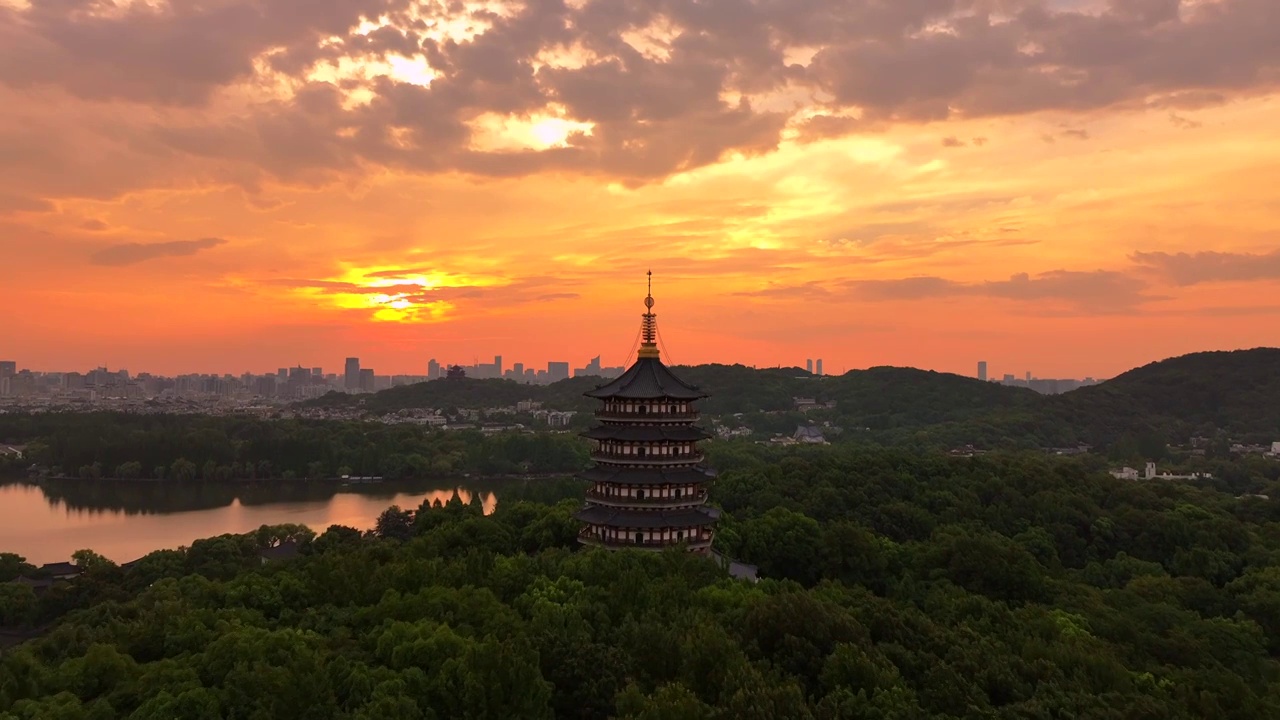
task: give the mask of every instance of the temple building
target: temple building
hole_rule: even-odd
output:
[[[584,523],[578,539],[584,544],[616,549],[631,548],[655,550],[683,546],[694,552],[709,553],[719,510],[706,506],[708,488],[716,473],[703,465],[704,456],[697,443],[711,436],[695,424],[699,415],[694,404],[708,395],[676,377],[661,361],[658,346],[654,300],[650,289],[642,316],[641,343],[635,363],[617,378],[584,394],[602,402],[596,414],[599,424],[582,434],[596,443],[592,456],[595,465],[580,476],[591,483],[584,508],[575,516]]]

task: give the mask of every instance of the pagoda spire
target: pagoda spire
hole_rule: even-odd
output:
[[[648,279],[648,293],[644,301],[647,310],[642,316],[642,341],[638,354],[638,358],[659,358],[659,352],[656,340],[656,316],[652,311],[654,300],[652,293],[652,273],[650,269],[647,273]]]

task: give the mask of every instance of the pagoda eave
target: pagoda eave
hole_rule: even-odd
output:
[[[705,506],[678,510],[637,510],[634,506],[625,508],[606,507],[601,505],[589,504],[586,508],[576,513],[575,518],[590,525],[622,529],[675,529],[699,527],[715,524],[719,516],[719,509]]]
[[[658,442],[662,441],[685,442],[695,442],[713,437],[701,428],[686,424],[674,425],[598,425],[579,434],[583,437],[594,440],[607,440],[627,442]]]
[[[695,485],[710,482],[717,476],[715,471],[702,466],[679,468],[651,468],[597,465],[578,474],[578,478],[594,483],[604,483],[618,485]]]
[[[660,552],[671,549],[683,548],[692,552],[707,552],[711,550],[713,540],[709,539],[703,539],[679,541],[658,541],[637,543],[633,541],[598,538],[584,534],[579,536],[578,542],[583,545],[603,548],[611,550],[633,549],[651,552]]]

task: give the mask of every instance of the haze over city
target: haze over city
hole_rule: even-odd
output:
[[[1278,323],[1280,142],[1276,136],[1280,6],[1272,0],[786,2],[716,3],[486,2],[426,4],[387,0],[332,0],[314,3],[40,3],[0,0],[0,285],[8,312],[0,356],[33,368],[81,371],[101,366],[162,373],[266,371],[296,364],[334,368],[349,354],[384,373],[420,374],[429,358],[466,363],[500,354],[532,365],[602,356],[606,366],[625,363],[650,267],[668,362],[798,366],[807,357],[825,357],[827,373],[875,365],[905,365],[973,375],[976,360],[989,360],[994,375],[1032,370],[1042,377],[1108,377],[1146,362],[1194,351],[1274,345]]]

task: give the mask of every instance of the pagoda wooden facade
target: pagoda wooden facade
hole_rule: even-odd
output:
[[[708,395],[676,377],[661,361],[656,343],[656,317],[652,311],[654,302],[651,294],[645,298],[646,312],[642,317],[642,343],[636,361],[621,377],[584,394],[603,402],[596,414],[599,424],[582,434],[595,442],[594,466],[579,476],[591,482],[584,507],[576,517],[585,524],[579,536],[580,543],[615,549],[631,548],[655,550],[682,546],[696,552],[709,552],[719,511],[706,505],[707,490],[716,473],[703,465],[704,456],[697,444],[710,436],[695,424],[699,416],[694,404]]]

